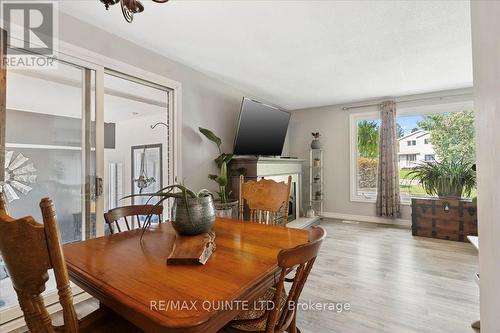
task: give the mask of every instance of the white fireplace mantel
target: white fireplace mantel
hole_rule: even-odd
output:
[[[287,181],[288,176],[292,176],[292,182],[296,183],[295,198],[296,205],[295,210],[295,219],[299,219],[303,208],[302,205],[302,165],[306,161],[302,159],[282,158],[258,157],[235,157],[230,164],[230,169],[235,170],[239,168],[245,168],[245,178],[258,180],[263,178],[268,179],[272,179],[276,181]],[[231,180],[233,193],[239,193],[239,183],[238,176],[233,173]]]

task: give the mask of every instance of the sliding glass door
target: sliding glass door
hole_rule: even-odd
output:
[[[150,193],[155,192],[168,184],[173,179],[172,172],[171,135],[168,134],[171,129],[169,103],[171,91],[165,87],[143,80],[111,71],[105,71],[104,76],[104,166],[104,209],[108,210],[120,206],[145,203],[147,198],[139,197],[123,199],[123,197],[131,194]],[[132,227],[138,227],[135,217],[132,223]],[[155,200],[149,202],[154,204]],[[109,228],[104,231],[109,232]]]
[[[152,192],[172,183],[181,174],[178,165],[180,158],[180,118],[177,112],[180,96],[180,84],[153,74],[120,65],[112,70],[98,64],[98,60],[91,58],[87,60],[59,53],[56,67],[49,69],[7,69],[6,122],[2,121],[0,129],[6,133],[4,173],[5,181],[0,180],[0,189],[7,197],[9,212],[13,217],[32,216],[42,224],[39,202],[44,197],[50,197],[55,203],[63,243],[75,242],[102,235],[109,231],[104,224],[104,212],[118,206],[144,203],[143,199],[123,200],[123,195]],[[0,254],[0,325],[22,317],[11,281]],[[50,275],[45,294],[45,301],[48,306],[58,301],[53,274],[49,271]],[[83,291],[74,286],[73,291],[75,296]],[[164,218],[168,218],[169,211],[166,203]]]
[[[39,205],[41,198],[50,197],[55,203],[63,244],[78,241],[96,236],[95,188],[95,83],[96,73],[92,70],[59,60],[57,68],[41,70],[23,70],[7,69],[6,121],[5,126],[6,136],[5,151],[5,179],[1,186],[7,200],[9,212],[13,217],[32,216],[39,222],[43,223]],[[17,300],[6,270],[0,265],[1,310],[6,307],[17,306]],[[51,276],[47,291],[53,291],[55,282]]]

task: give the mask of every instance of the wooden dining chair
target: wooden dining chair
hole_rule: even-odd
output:
[[[292,180],[291,176],[288,177],[288,183],[278,182],[268,179],[264,179],[257,181],[251,181],[245,182],[243,174],[240,176],[239,199],[239,215],[241,220],[244,220],[244,213],[245,203],[249,211],[249,220],[260,223],[286,226],[290,196],[290,191]]]
[[[141,227],[140,216],[146,216],[150,214],[157,216],[160,224],[162,220],[163,208],[162,204],[158,206],[152,205],[132,205],[128,206],[118,207],[110,210],[104,214],[105,221],[107,224],[111,234],[113,234],[114,230],[113,226],[115,225],[119,233],[123,231],[120,226],[120,220],[123,219],[125,223],[126,230],[131,230],[128,218],[126,217],[136,217],[139,228]]]
[[[7,215],[4,197],[0,192],[0,249],[14,288],[29,331],[33,333],[44,333],[63,332],[68,333],[91,332],[99,333],[110,332],[141,332],[140,330],[105,307],[100,308],[82,319],[78,320],[73,304],[73,299],[67,270],[62,249],[57,219],[53,202],[47,198],[42,199],[40,204],[44,224],[39,224],[31,216],[15,219]],[[64,321],[63,326],[53,326],[42,296],[49,278],[48,269],[53,269]]]
[[[243,332],[266,333],[281,333],[286,331],[292,333],[296,333],[301,331],[296,327],[296,317],[297,303],[301,293],[313,266],[322,243],[326,236],[326,231],[320,226],[312,228],[309,237],[309,242],[291,249],[283,250],[278,254],[278,265],[281,269],[280,277],[277,283],[274,287],[267,290],[265,294],[255,301],[249,310],[243,312],[225,328],[220,332],[235,333]],[[291,282],[288,294],[285,289],[285,282]],[[274,306],[266,310],[264,305],[269,303],[270,300]],[[290,279],[285,278],[294,270],[295,272],[294,277]]]

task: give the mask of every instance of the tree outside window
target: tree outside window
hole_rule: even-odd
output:
[[[397,139],[403,143],[402,147],[412,146],[406,155],[404,151],[399,151],[400,185],[402,200],[408,200],[412,196],[428,196],[417,180],[411,180],[408,174],[415,165],[426,162],[441,161],[445,159],[475,161],[474,111],[462,111],[436,114],[403,116],[397,117]],[[380,127],[380,119],[364,119],[357,122],[357,126],[356,195],[361,198],[374,200],[376,193],[379,149]],[[472,196],[476,195],[474,190]]]

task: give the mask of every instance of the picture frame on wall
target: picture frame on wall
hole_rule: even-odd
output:
[[[132,194],[149,193],[153,193],[159,191],[163,186],[163,172],[162,149],[162,144],[150,144],[146,145],[131,146],[131,172],[132,170],[131,184]],[[146,197],[132,197],[132,205],[145,204],[149,198]],[[149,203],[153,204],[158,201],[152,199]]]

